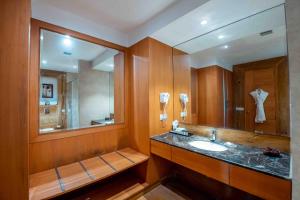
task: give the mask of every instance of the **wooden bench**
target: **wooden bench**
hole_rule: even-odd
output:
[[[30,175],[30,180],[29,199],[32,200],[43,199],[47,199],[55,197],[77,189],[90,184],[106,178],[146,161],[149,157],[130,148],[126,148],[117,151],[101,155],[95,157],[59,167],[45,171]]]

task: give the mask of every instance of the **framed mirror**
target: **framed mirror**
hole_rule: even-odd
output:
[[[39,90],[39,130],[40,134],[47,134],[55,132],[85,128],[103,126],[124,123],[124,103],[125,99],[124,92],[124,52],[63,34],[44,29],[40,29],[40,35]]]
[[[174,71],[174,84],[174,91],[181,90],[189,95],[190,116],[188,120],[178,117],[181,122],[189,123],[213,127],[219,127],[244,130],[262,134],[268,134],[286,136],[290,136],[289,119],[289,80],[285,12],[284,5],[280,5],[219,28],[175,46],[173,55]],[[180,73],[176,72],[176,67],[182,65],[183,58],[188,61],[184,62],[190,67],[187,75],[182,77],[184,73]],[[189,91],[183,91],[180,84],[182,80],[190,82]],[[174,110],[179,115],[180,110]]]

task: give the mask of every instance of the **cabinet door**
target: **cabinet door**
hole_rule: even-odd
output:
[[[212,158],[195,153],[182,149],[174,147],[172,147],[172,161],[187,168],[191,169],[202,174],[206,176],[227,184],[229,183],[229,164],[226,163]]]
[[[291,199],[291,181],[278,178],[250,170],[232,165],[230,168],[230,185],[234,187],[247,192],[251,194],[255,195],[264,199],[273,200],[287,200]]]
[[[168,160],[171,160],[172,156],[171,155],[171,146],[167,144],[164,144],[164,143],[152,140],[151,141],[151,153],[152,153]]]

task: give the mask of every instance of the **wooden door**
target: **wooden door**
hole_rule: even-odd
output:
[[[249,70],[245,71],[245,91],[244,95],[245,101],[245,129],[249,131],[262,131],[265,133],[271,133],[276,134],[276,92],[275,94],[276,88],[276,74],[275,76],[276,71],[274,67],[269,68],[257,69]],[[255,123],[256,109],[255,102],[253,98],[250,94],[250,92],[255,90],[255,89],[259,88],[269,93],[267,98],[264,103],[264,107],[267,120],[261,124]]]

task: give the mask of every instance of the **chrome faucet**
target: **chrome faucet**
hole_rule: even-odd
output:
[[[209,140],[213,142],[216,141],[217,137],[217,131],[215,128],[211,130],[211,134],[209,139],[211,139]]]

